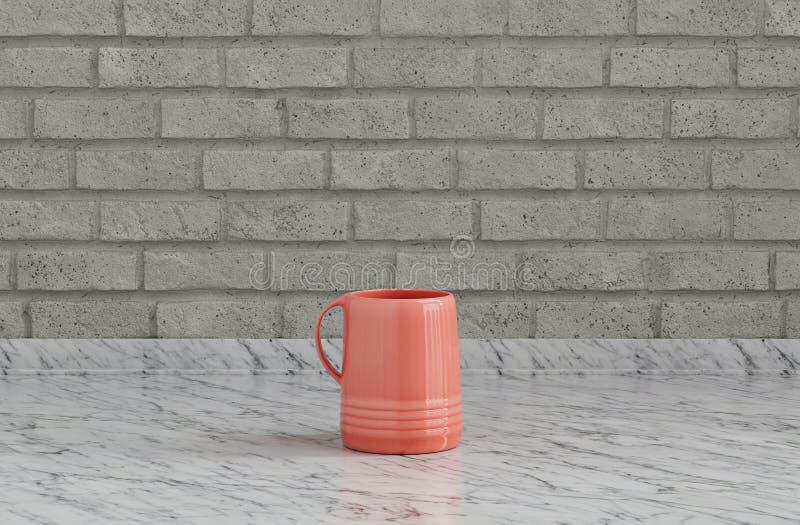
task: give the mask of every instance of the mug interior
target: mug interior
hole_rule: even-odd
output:
[[[362,298],[392,300],[410,300],[433,299],[446,297],[450,295],[449,292],[437,290],[419,289],[378,289],[376,290],[368,290],[353,292],[352,295]]]

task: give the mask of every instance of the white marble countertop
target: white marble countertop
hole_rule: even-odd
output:
[[[401,523],[588,523],[641,521],[667,523],[795,523],[800,512],[800,381],[796,375],[665,376],[555,375],[528,377],[465,373],[463,379],[465,429],[462,445],[453,451],[423,456],[378,456],[343,450],[338,435],[338,388],[330,378],[316,374],[286,375],[276,373],[256,375],[12,375],[0,379],[0,506],[3,525],[22,523],[92,524],[97,523],[378,523],[388,519]]]
[[[741,374],[796,375],[800,369],[800,339],[460,339],[461,369],[476,371],[531,374]],[[302,339],[118,339],[0,339],[0,374],[8,375],[38,373],[169,373],[177,371],[184,373],[232,372],[257,373],[287,371],[295,373],[317,373],[322,371],[312,340]],[[341,362],[342,340],[326,340],[323,345],[333,362]]]

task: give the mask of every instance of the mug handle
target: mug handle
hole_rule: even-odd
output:
[[[342,374],[335,369],[326,357],[322,349],[320,334],[320,328],[323,318],[328,311],[333,308],[338,306],[344,308],[344,303],[340,297],[329,304],[323,309],[316,320],[314,332],[316,350],[319,358],[327,372],[341,385],[342,379]]]

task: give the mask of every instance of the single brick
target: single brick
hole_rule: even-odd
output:
[[[11,272],[11,254],[7,252],[0,252],[0,290],[7,290],[11,288],[10,278]]]
[[[32,329],[32,337],[39,338],[144,338],[152,336],[150,329],[150,318],[151,304],[142,302],[120,301],[83,301],[79,302],[63,301],[33,301],[29,307]]]
[[[450,184],[450,158],[448,150],[444,149],[435,150],[337,150],[332,152],[331,189],[383,189],[404,190],[447,189]]]
[[[633,47],[629,48],[616,48],[612,50],[610,65],[610,86],[650,87],[674,87],[678,86],[697,87],[730,86],[733,80],[729,51],[723,49],[707,48],[691,49],[669,48]]]
[[[671,150],[659,148],[643,148],[637,149],[585,151],[585,164],[584,187],[590,189],[703,189],[709,187],[705,171],[705,153],[700,150]]]
[[[614,252],[553,251],[523,252],[516,280],[517,288],[524,290],[543,291],[568,290],[606,290],[611,291],[644,289],[645,283],[643,269],[644,257],[642,253],[620,251]]]
[[[341,87],[347,85],[347,49],[343,48],[228,48],[226,52],[227,75],[226,85],[234,87],[245,87],[267,89],[294,87]]]
[[[548,139],[618,138],[658,138],[662,137],[663,121],[663,104],[662,100],[640,99],[619,100],[615,99],[572,99],[552,98],[545,101],[543,138]]]
[[[99,53],[99,87],[174,87],[217,86],[221,84],[221,68],[217,62],[217,49],[159,48],[100,48]]]
[[[354,63],[354,86],[359,87],[414,87],[418,88],[470,86],[474,83],[476,55],[475,50],[460,48],[447,48],[443,49],[427,48],[355,48],[353,57]]]
[[[24,138],[26,134],[27,108],[27,102],[23,100],[0,100],[0,139]]]
[[[653,290],[767,290],[769,286],[768,279],[768,252],[728,251],[698,251],[696,252],[666,252],[653,254],[648,262],[649,288]]]
[[[13,48],[0,50],[0,85],[16,87],[87,87],[91,85],[93,77],[92,68],[92,50],[85,48]]]
[[[570,151],[482,150],[458,150],[459,188],[469,189],[576,189],[577,165],[575,153]]]
[[[515,255],[510,253],[499,253],[493,250],[490,254],[476,254],[472,241],[464,240],[464,252],[457,251],[459,245],[456,241],[449,252],[435,251],[404,253],[397,253],[397,286],[401,288],[419,288],[457,290],[513,290],[515,286]]]
[[[159,251],[146,251],[144,255],[144,286],[146,290],[228,289],[247,289],[254,288],[256,283],[251,282],[251,271],[256,272],[264,263],[264,253],[252,252],[218,252],[196,251],[191,252]]]
[[[281,312],[280,305],[260,300],[234,301],[159,303],[157,309],[158,337],[163,338],[268,338],[277,336],[279,332]]]
[[[761,18],[762,0],[720,0],[699,2],[695,0],[637,0],[637,33],[645,35],[686,35],[709,36],[750,36],[756,34]]]
[[[282,116],[282,104],[276,99],[224,98],[204,98],[194,99],[186,98],[162,100],[162,136],[180,138],[244,138],[273,137],[279,135]]]
[[[335,100],[306,99],[287,101],[289,121],[288,133],[290,137],[301,138],[331,138],[376,139],[409,138],[408,105],[407,100],[393,99],[341,99]]]
[[[37,138],[88,139],[109,139],[151,137],[155,135],[156,126],[153,102],[148,100],[96,98],[92,99],[36,99],[35,104],[33,135]]]
[[[800,36],[800,4],[795,0],[766,0],[765,31],[765,35],[790,36]]]
[[[0,36],[54,35],[112,35],[117,34],[116,8],[114,2],[107,0],[0,0]]]
[[[349,36],[370,34],[374,28],[374,23],[377,18],[377,0],[316,0],[312,2],[297,0],[254,0],[253,25],[253,34],[258,35],[342,35]]]
[[[529,98],[489,98],[470,96],[458,97],[422,97],[417,99],[415,108],[417,136],[421,138],[463,138],[502,139],[536,139],[536,100]]]
[[[741,48],[737,49],[738,63],[737,69],[738,77],[738,84],[743,87],[797,87],[800,83],[800,49],[794,48],[780,47],[782,48]]]
[[[97,205],[93,202],[77,201],[56,201],[40,200],[38,201],[0,201],[0,239],[7,240],[90,240],[94,238],[95,218]]]
[[[328,241],[345,240],[348,221],[348,202],[309,200],[282,200],[280,201],[237,201],[228,203],[228,236],[232,239],[298,241]]]
[[[521,48],[488,48],[483,51],[482,85],[487,86],[534,87],[586,87],[601,86],[603,82],[602,66],[604,59],[604,50],[599,48],[541,48],[537,49]]]
[[[481,203],[481,238],[492,240],[564,239],[599,239],[601,227],[601,203],[597,201],[569,200],[528,200],[526,201],[491,201]]]
[[[501,35],[506,21],[506,0],[463,0],[456,2],[449,0],[382,0],[380,11],[380,30],[383,35],[457,36],[482,35]]]
[[[763,302],[728,302],[706,301],[704,302],[669,302],[662,305],[661,321],[662,325],[662,338],[747,338],[780,337],[781,319],[780,309],[781,301]]]
[[[389,252],[349,251],[327,251],[318,250],[312,251],[291,250],[287,251],[273,251],[270,258],[272,290],[343,291],[393,287],[395,282],[394,254]]]
[[[25,337],[25,329],[23,317],[23,304],[11,302],[0,302],[0,337],[5,338],[20,338]]]
[[[707,200],[667,200],[620,199],[609,202],[607,237],[611,239],[703,240],[721,240],[730,237],[729,220],[731,212],[731,204],[723,199]]]
[[[775,287],[779,290],[791,290],[800,289],[800,253],[796,252],[777,252],[775,263]]]
[[[569,302],[544,302],[535,305],[536,337],[551,338],[650,338],[654,337],[653,304],[639,301],[613,302],[589,301],[571,301]]]
[[[734,238],[738,240],[800,240],[800,201],[779,199],[775,200],[745,201],[736,203],[734,221]]]
[[[65,150],[47,149],[16,149],[12,150],[0,150],[0,189],[20,189],[29,190],[52,189],[66,189],[69,185],[69,173],[68,169],[69,157],[69,152]]]
[[[137,252],[107,251],[48,251],[38,250],[18,253],[16,262],[17,288],[24,290],[135,290],[138,286],[136,273],[137,259]]]
[[[602,35],[626,35],[630,8],[628,0],[609,2],[598,2],[594,0],[510,0],[509,31],[511,35],[536,36],[579,36]]]
[[[287,300],[283,308],[283,329],[280,335],[287,338],[312,338],[314,333],[314,327],[317,317],[324,307],[336,297],[322,299],[318,298],[307,300]],[[337,307],[328,311],[323,320],[320,331],[321,338],[341,338],[343,333],[344,317],[342,308]]]
[[[320,151],[309,151],[214,150],[203,152],[203,184],[206,189],[225,190],[250,190],[269,191],[291,189],[318,189],[324,187],[326,180],[324,169],[324,154]]]
[[[361,240],[388,240],[451,239],[460,235],[468,235],[472,233],[472,214],[470,202],[434,201],[397,201],[358,202],[354,203],[354,216],[355,238]]]
[[[246,17],[248,0],[175,0],[167,2],[160,0],[124,0],[124,13],[125,31],[127,35],[171,37],[190,36],[206,37],[243,35],[246,31]]]
[[[526,338],[530,336],[531,316],[528,304],[520,302],[491,301],[493,302],[459,302],[457,309],[459,336],[463,338]]]
[[[184,150],[156,149],[152,150],[85,150],[77,152],[76,181],[79,188],[106,190],[184,190],[193,189],[196,185],[196,166],[198,153]]]
[[[101,227],[100,236],[102,240],[120,241],[124,240],[141,241],[170,240],[174,241],[191,240],[215,240],[219,239],[220,223],[220,207],[216,201],[108,201],[101,203]]]
[[[749,138],[766,138],[789,137],[793,135],[791,124],[792,100],[787,98],[773,99],[678,99],[672,101],[671,122],[671,133],[672,137]]]
[[[800,170],[800,150],[730,150],[714,151],[712,155],[712,187],[716,189],[728,189],[732,188],[751,189],[771,189],[800,190],[800,179],[797,175]]]
[[[787,303],[787,308],[786,331],[785,337],[792,338],[800,338],[800,303],[796,300],[789,300]]]

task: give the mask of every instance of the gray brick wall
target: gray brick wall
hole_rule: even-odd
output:
[[[0,0],[0,337],[308,337],[318,310],[341,291],[378,286],[429,286],[452,289],[458,296],[461,334],[470,337],[800,337],[800,42],[800,4],[795,0],[177,0]],[[325,334],[340,335],[341,312],[331,312]]]

